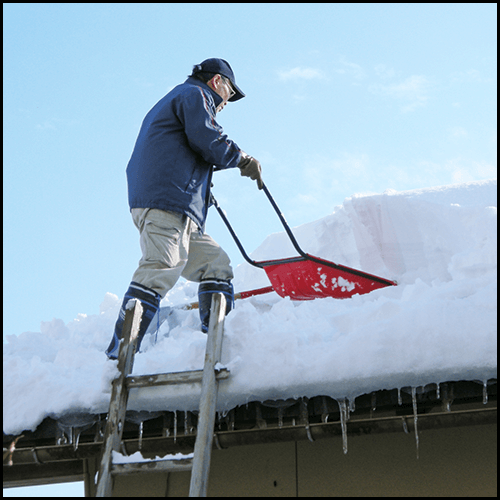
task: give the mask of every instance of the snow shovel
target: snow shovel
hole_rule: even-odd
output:
[[[243,256],[247,262],[256,267],[264,269],[272,285],[273,290],[283,297],[288,297],[293,300],[312,300],[318,298],[332,297],[337,298],[348,298],[356,294],[365,294],[382,287],[395,286],[396,282],[325,260],[305,253],[300,247],[284,217],[270,193],[267,187],[263,184],[263,190],[274,208],[294,247],[300,253],[298,257],[256,262],[248,256],[222,209],[212,195],[211,200],[230,232]]]

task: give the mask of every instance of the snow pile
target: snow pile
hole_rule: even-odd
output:
[[[157,456],[153,459],[148,459],[143,457],[139,451],[127,456],[115,451],[112,451],[112,463],[115,464],[138,463],[153,462],[164,461],[181,460],[185,460],[194,458],[194,453],[188,454],[177,453],[175,454],[168,454],[162,457]]]
[[[272,293],[239,301],[227,319],[221,362],[232,371],[230,378],[220,382],[218,409],[222,411],[253,400],[280,399],[321,395],[351,399],[366,392],[454,380],[485,380],[496,377],[496,262],[497,258],[496,213],[496,181],[485,181],[403,192],[388,191],[379,195],[356,195],[347,199],[331,215],[293,230],[303,249],[313,255],[397,281],[398,285],[346,300],[324,299],[296,303]],[[58,319],[41,323],[41,332],[10,336],[4,348],[4,432],[11,434],[34,429],[45,417],[77,411],[107,413],[111,380],[116,374],[116,362],[106,361],[105,353],[122,298],[107,293],[98,315],[81,315],[66,325]],[[178,326],[169,330],[166,323],[157,335],[144,338],[143,352],[137,355],[133,374],[161,373],[203,368],[206,337],[199,330],[198,311],[176,311],[174,320]],[[130,391],[129,410],[197,410],[199,387],[194,386],[166,387]],[[296,255],[285,233],[270,235],[251,257],[260,260]],[[262,270],[243,264],[236,269],[235,290],[240,291],[269,285],[268,278]],[[197,284],[180,282],[164,299],[162,307],[196,300]]]

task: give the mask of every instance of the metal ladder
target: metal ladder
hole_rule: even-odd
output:
[[[226,304],[226,298],[221,292],[212,295],[210,320],[204,366],[203,370],[190,371],[155,375],[131,376],[133,365],[137,339],[142,313],[142,304],[137,300],[132,301],[133,307],[127,308],[123,328],[123,340],[120,346],[118,358],[119,376],[113,380],[109,411],[105,431],[97,484],[96,497],[111,496],[114,475],[143,470],[148,472],[155,471],[162,472],[191,470],[191,476],[189,496],[206,496],[213,439],[218,389],[218,380],[228,378],[230,372],[226,369],[215,370],[215,366],[220,360]],[[201,391],[198,424],[193,458],[182,460],[167,460],[139,463],[113,464],[113,451],[120,451],[129,392],[130,388],[136,388],[172,384],[188,383],[201,382]]]

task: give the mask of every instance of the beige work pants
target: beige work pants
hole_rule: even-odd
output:
[[[163,298],[176,283],[181,276],[190,281],[198,282],[208,279],[230,280],[234,277],[229,257],[211,237],[205,234],[200,234],[195,223],[187,216],[177,212],[137,208],[132,210],[132,218],[140,233],[140,246],[143,254],[138,267],[133,276],[132,280],[156,291]]]

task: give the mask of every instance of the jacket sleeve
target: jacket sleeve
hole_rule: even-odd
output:
[[[184,128],[190,147],[204,158],[204,160],[220,169],[232,168],[237,166],[241,157],[241,151],[235,142],[229,139],[215,119],[216,108],[212,96],[206,93],[199,87],[194,87],[179,97],[176,103],[176,113]]]

